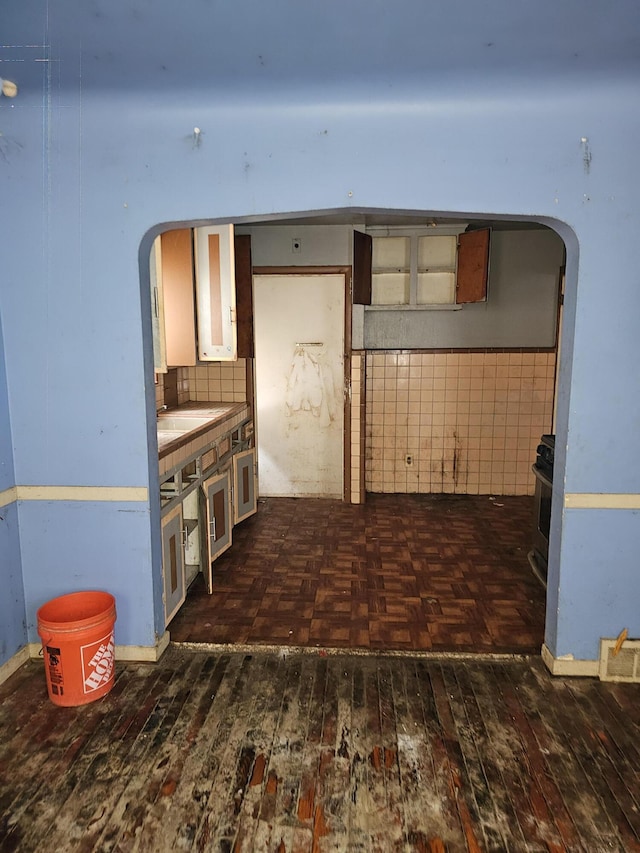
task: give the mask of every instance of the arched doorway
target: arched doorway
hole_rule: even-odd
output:
[[[564,245],[550,229],[534,223],[493,219],[491,267],[487,300],[468,308],[455,305],[390,305],[354,306],[351,386],[352,402],[349,424],[352,461],[348,476],[354,502],[366,502],[367,495],[455,495],[464,515],[464,498],[485,497],[495,516],[503,507],[500,497],[530,497],[533,490],[531,468],[540,434],[552,432],[556,367],[556,335],[559,271],[564,261]],[[450,228],[487,226],[486,220],[439,220],[425,214],[397,217],[391,212],[375,212],[368,226],[365,214],[337,214],[266,220],[260,223],[236,223],[236,234],[251,235],[255,266],[273,266],[309,263],[352,261],[351,246],[354,231],[366,230],[393,238]],[[528,513],[526,537],[530,545],[532,522]],[[409,257],[420,257],[420,250],[409,249]],[[374,265],[373,275],[382,274]]]

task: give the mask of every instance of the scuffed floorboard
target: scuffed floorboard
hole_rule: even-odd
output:
[[[444,851],[589,851],[640,851],[640,709],[637,686],[604,684],[592,679],[552,679],[538,658],[486,661],[352,655],[212,654],[171,647],[158,665],[119,665],[114,690],[101,701],[76,709],[57,708],[47,699],[42,663],[27,663],[0,688],[0,851],[158,853],[166,851],[316,853],[328,851],[440,853]]]

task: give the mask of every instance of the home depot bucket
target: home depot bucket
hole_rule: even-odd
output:
[[[109,692],[114,682],[114,625],[116,617],[115,599],[111,594],[100,591],[86,591],[63,595],[44,604],[37,612],[38,633],[42,640],[46,677],[49,697],[53,703],[62,706],[78,706],[97,700]]]

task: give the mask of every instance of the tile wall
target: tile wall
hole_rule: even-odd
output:
[[[156,374],[157,380],[155,386],[156,410],[157,411],[164,406],[164,385],[163,378],[162,374]]]
[[[182,405],[190,400],[189,378],[188,374],[189,368],[182,367],[177,368],[178,372],[177,386],[178,398],[178,405]]]
[[[234,362],[214,362],[193,367],[178,367],[177,381],[178,405],[191,401],[245,402],[247,398],[246,377],[246,359],[239,359]],[[159,373],[156,387],[156,409],[160,408],[165,404],[164,389],[164,375]]]
[[[351,503],[363,503],[366,491],[394,493],[533,494],[534,480],[531,469],[540,435],[551,430],[554,392],[555,352],[376,352],[353,351],[351,367]],[[214,400],[244,402],[247,394],[245,359],[230,363],[213,363],[178,369],[178,402]],[[157,408],[164,404],[162,374],[156,387]]]
[[[188,400],[195,401],[245,402],[247,398],[246,377],[246,359],[241,358],[233,362],[212,362],[194,367],[181,368],[187,372],[188,386]]]
[[[366,353],[366,441],[365,478],[367,491],[397,493],[533,494],[534,480],[531,469],[540,435],[551,430],[554,396],[555,352],[383,352]]]
[[[366,400],[365,389],[363,381],[366,353],[362,351],[353,351],[351,362],[351,409],[350,413],[351,423],[351,503],[363,503],[365,499],[364,479],[365,451]]]

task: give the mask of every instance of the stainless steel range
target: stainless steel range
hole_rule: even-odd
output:
[[[532,467],[536,480],[534,501],[532,549],[528,556],[530,564],[534,573],[546,588],[547,577],[549,536],[551,513],[552,488],[555,447],[555,435],[542,435],[537,450],[536,460]]]

